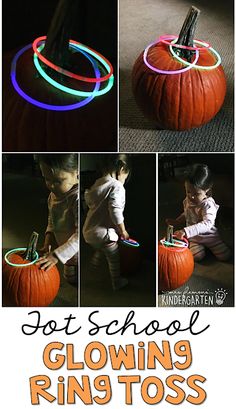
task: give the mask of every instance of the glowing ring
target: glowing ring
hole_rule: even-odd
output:
[[[20,87],[16,79],[16,68],[17,62],[19,58],[24,52],[32,47],[32,44],[29,44],[17,52],[17,53],[13,59],[11,66],[11,80],[14,87],[21,97],[32,104],[44,109],[58,111],[66,111],[76,109],[86,105],[95,97],[96,92],[99,88],[99,83],[96,83],[92,95],[82,101],[72,104],[63,106],[57,105],[46,104],[32,98],[25,93]],[[95,73],[98,78],[100,77],[100,73],[97,67],[91,58],[91,61],[94,67]]]
[[[13,253],[15,253],[21,251],[25,251],[28,249],[26,248],[16,248],[9,251],[5,254],[4,258],[7,264],[8,264],[15,267],[24,267],[29,266],[35,264],[39,257],[39,255],[35,250],[35,259],[32,261],[28,263],[22,264],[18,264],[12,263],[8,260],[8,256]]]
[[[60,90],[73,95],[85,97],[87,96],[91,96],[94,92],[95,91],[90,91],[90,92],[75,90],[71,88],[65,86],[59,83],[53,79],[44,71],[39,62],[37,56],[34,52],[34,63],[40,75],[48,82],[53,86],[59,89]],[[114,77],[113,75],[109,78],[107,86],[104,89],[100,90],[95,93],[94,97],[100,96],[106,93],[112,88],[114,81]],[[71,45],[71,47],[75,49],[80,51],[83,55],[91,61],[86,52],[82,51],[79,47],[75,45]],[[42,48],[43,49],[44,45],[42,45],[37,49],[41,52]],[[108,67],[106,63],[104,61],[104,65],[106,69]]]
[[[112,76],[113,72],[113,68],[111,64],[106,58],[96,51],[89,47],[85,46],[82,44],[71,39],[69,43],[77,45],[81,47],[89,54],[90,54],[104,64],[105,61],[108,66],[109,66],[109,71],[107,75],[103,77],[96,78],[86,77],[75,74],[56,65],[43,56],[38,50],[38,46],[41,41],[45,41],[47,37],[46,36],[42,36],[40,37],[39,37],[35,40],[34,41],[32,45],[34,51],[37,55],[37,56],[44,64],[61,73],[64,75],[68,76],[75,79],[86,82],[94,82],[94,83],[106,81],[107,80]]]
[[[140,245],[138,242],[132,239],[127,239],[129,240],[123,239],[121,239],[122,244],[123,244],[130,247],[139,247]]]
[[[161,74],[171,74],[169,75],[175,74],[179,74],[185,72],[189,70],[196,65],[197,62],[199,57],[199,52],[200,51],[196,50],[196,55],[195,60],[191,63],[185,64],[186,63],[183,59],[183,62],[187,67],[184,68],[179,70],[169,70],[171,71],[163,70],[159,69],[153,66],[149,63],[148,64],[147,58],[149,49],[154,45],[158,44],[161,41],[159,40],[155,42],[154,42],[147,46],[147,47],[144,51],[143,58],[144,62],[151,70]]]
[[[211,48],[211,46],[210,44],[206,42],[202,42],[203,46],[201,47],[196,47],[181,45],[177,43],[172,43],[172,46],[179,48],[196,51],[198,50],[200,51],[206,49]],[[172,35],[163,35],[159,37],[160,42],[161,42],[169,46],[171,45],[171,43],[166,39],[173,40],[178,39],[178,36]],[[194,42],[198,41],[200,40],[194,40]]]
[[[179,240],[173,239],[173,243],[170,242],[165,240],[166,239],[161,239],[160,242],[162,245],[170,247],[178,247],[185,248],[183,247],[187,248],[188,247],[188,243]]]
[[[179,62],[183,63],[188,66],[189,64],[191,69],[192,67],[198,69],[211,70],[217,68],[221,63],[221,58],[218,52],[211,47],[209,49],[217,58],[218,60],[215,65],[209,66],[200,66],[196,64],[194,64],[194,66],[190,63],[184,60],[177,55],[174,51],[172,46],[170,45],[169,47],[172,54]],[[194,40],[194,42],[201,44],[203,44],[203,42],[199,40]]]

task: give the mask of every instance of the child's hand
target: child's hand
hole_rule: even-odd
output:
[[[124,230],[121,235],[121,239],[128,240],[130,236],[129,237],[129,233],[125,230]]]
[[[178,230],[174,232],[174,236],[179,239],[182,240],[183,239],[185,235],[185,231],[183,230]]]
[[[178,225],[178,221],[177,223],[176,219],[168,218],[166,219],[165,220],[166,224],[169,225],[175,226]]]
[[[117,226],[117,231],[121,239],[123,239],[128,240],[129,238],[129,233],[126,231],[125,224],[123,223],[119,224]]]
[[[47,271],[51,268],[58,263],[58,258],[53,254],[55,253],[51,252],[39,258],[37,262],[36,261],[36,265],[39,265],[43,270]]]

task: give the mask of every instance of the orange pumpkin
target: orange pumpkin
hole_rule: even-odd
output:
[[[194,269],[194,259],[192,254],[188,247],[177,247],[165,246],[160,240],[158,247],[158,285],[159,291],[170,291],[182,286],[182,285],[186,283],[191,276]],[[187,239],[183,239],[186,243],[187,243]]]
[[[10,265],[4,260],[3,262],[2,275],[3,297],[3,305],[6,306],[29,307],[39,307],[48,306],[55,298],[58,292],[60,284],[60,276],[57,268],[54,266],[47,272],[43,270],[38,266],[34,264],[25,267],[24,264],[28,264],[30,260],[24,260],[22,253],[12,253],[9,257],[9,261],[14,264],[20,264],[18,267]]]
[[[132,83],[133,91],[137,104],[145,116],[156,122],[157,126],[162,129],[179,130],[188,130],[202,125],[208,122],[217,114],[223,104],[226,92],[226,78],[221,64],[216,68],[211,70],[197,69],[193,68],[183,73],[170,75],[156,73],[146,66],[143,60],[143,51],[134,64],[132,75]],[[162,70],[175,71],[186,67],[172,56],[168,46],[162,43],[158,43],[150,48],[148,55],[148,60],[151,65]],[[197,64],[201,66],[210,66],[216,64],[216,57],[208,50],[201,51]],[[179,41],[178,39],[177,44],[190,45],[187,41]],[[189,59],[182,56],[181,58]]]
[[[42,109],[26,101],[13,88],[10,77],[10,65],[16,51],[6,54],[3,60],[3,148],[4,152],[39,152],[43,151],[47,152],[56,151],[60,152],[69,151],[115,151],[117,147],[117,123],[116,100],[116,91],[114,87],[106,94],[92,100],[89,104],[74,110],[61,112]],[[24,92],[35,99],[45,103],[60,105],[67,105],[78,102],[79,98],[68,94],[55,88],[40,77],[33,63],[33,55],[32,50],[28,50],[22,55],[17,65],[17,79]],[[74,65],[80,64],[80,73],[90,76],[94,74],[92,67],[85,59],[75,52],[74,57]],[[79,85],[72,80],[67,80],[65,85],[90,92],[94,87],[86,83]]]

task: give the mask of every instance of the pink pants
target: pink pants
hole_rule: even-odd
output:
[[[205,249],[206,247],[210,249],[210,250],[218,260],[223,261],[224,261],[228,260],[231,254],[230,250],[222,240],[218,234],[215,235],[210,235],[203,238],[199,236],[195,238],[190,239],[190,249],[194,257],[194,261],[198,261],[202,260],[205,256]]]

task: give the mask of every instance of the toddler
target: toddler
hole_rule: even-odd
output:
[[[212,191],[213,183],[211,173],[207,165],[201,164],[195,164],[186,179],[185,184],[186,197],[183,202],[184,212],[176,219],[166,219],[167,224],[168,224],[178,227],[185,224],[187,226],[180,230],[174,232],[175,236],[180,239],[186,237],[190,243],[190,249],[196,261],[202,260],[205,256],[205,248],[208,247],[218,260],[224,261],[230,257],[230,250],[221,239],[218,231],[215,225],[215,220],[219,207],[215,202],[212,196]]]
[[[48,223],[45,235],[44,247],[40,250],[44,255],[40,257],[37,263],[46,271],[56,264],[60,261],[64,264],[64,276],[67,281],[72,284],[77,282],[78,278],[78,154],[41,154],[35,156],[38,162],[47,187],[50,191],[48,199]],[[55,243],[56,247],[52,252],[51,249]]]
[[[83,234],[85,241],[93,247],[95,251],[92,261],[93,266],[97,266],[103,253],[108,263],[113,289],[117,290],[127,285],[129,280],[121,277],[119,250],[117,242],[120,237],[128,240],[129,235],[125,228],[123,212],[125,205],[125,193],[124,184],[127,178],[130,174],[130,166],[127,155],[123,154],[118,154],[114,155],[107,155],[107,162],[105,166],[103,176],[97,180],[91,188],[85,191],[85,201],[89,209],[87,215],[83,228]]]

